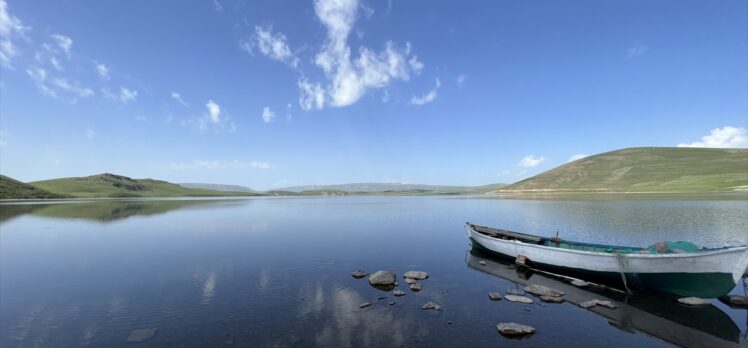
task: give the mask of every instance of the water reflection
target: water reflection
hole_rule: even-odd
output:
[[[521,286],[537,284],[553,288],[565,292],[564,300],[575,305],[593,299],[607,300],[615,304],[619,309],[611,310],[597,305],[587,310],[608,320],[610,325],[627,332],[639,332],[682,347],[745,347],[748,343],[741,335],[740,330],[730,317],[721,310],[712,305],[701,307],[685,307],[678,304],[673,298],[658,294],[638,294],[634,297],[591,288],[579,288],[568,283],[538,274],[527,275],[519,272],[506,261],[494,258],[481,250],[473,248],[467,255],[466,264],[471,268],[512,282]],[[479,260],[484,260],[486,265],[479,264]]]
[[[79,201],[75,200],[51,203],[35,202],[25,203],[11,202],[0,204],[0,224],[26,214],[44,217],[68,219],[81,219],[106,223],[135,216],[148,216],[162,214],[175,210],[193,207],[225,206],[231,204],[237,204],[237,201],[208,199],[150,199],[128,200],[117,200]],[[241,200],[244,205],[249,200]]]

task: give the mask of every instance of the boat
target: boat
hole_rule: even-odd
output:
[[[593,314],[590,320],[597,317],[607,320],[611,326],[629,333],[639,333],[679,347],[723,347],[746,348],[748,344],[736,322],[725,312],[712,304],[699,307],[689,307],[681,305],[671,295],[649,292],[633,296],[616,292],[612,292],[590,286],[586,287],[578,287],[571,284],[567,280],[554,278],[537,273],[526,274],[513,267],[506,261],[494,258],[483,249],[473,248],[466,253],[466,263],[469,268],[506,281],[509,286],[513,285],[519,289],[532,284],[545,286],[565,293],[564,298],[565,302],[576,306],[592,299],[610,301],[617,309],[611,309],[599,306],[583,309]],[[586,319],[576,317],[569,320],[582,321]],[[573,316],[577,312],[568,314]]]
[[[584,243],[564,240],[557,237],[544,237],[477,225],[467,222],[465,226],[472,244],[499,255],[515,259],[519,263],[541,269],[609,279],[619,279],[626,288],[640,288],[653,289],[683,296],[694,296],[708,298],[714,298],[727,294],[739,283],[748,269],[748,245],[716,248],[701,248],[689,251],[660,252],[645,248]]]

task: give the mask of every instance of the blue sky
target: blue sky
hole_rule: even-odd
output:
[[[744,1],[482,1],[462,2],[345,0],[304,2],[212,0],[200,1],[0,1],[0,172],[23,181],[111,172],[139,178],[150,177],[172,181],[238,184],[260,189],[296,185],[359,182],[395,182],[472,185],[513,182],[565,163],[573,157],[633,146],[665,146],[748,147],[748,4]]]

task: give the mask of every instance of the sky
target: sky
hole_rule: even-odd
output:
[[[377,1],[334,0],[296,1],[178,0],[80,1],[0,0],[0,173],[24,181],[110,172],[137,178],[155,178],[169,181],[235,184],[262,190],[296,185],[383,182],[466,185],[514,182],[585,156],[627,147],[656,146],[748,147],[748,2],[740,0],[710,1]]]

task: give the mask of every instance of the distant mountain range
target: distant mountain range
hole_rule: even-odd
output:
[[[455,186],[388,183],[359,183],[332,185],[312,185],[291,187],[263,192],[257,192],[244,186],[198,183],[176,184],[154,179],[136,179],[108,173],[84,177],[63,178],[25,183],[0,175],[0,199],[84,198],[107,197],[251,196],[306,195],[426,195],[552,193],[703,193],[748,192],[748,149],[666,148],[651,148],[629,148],[604,153],[580,159],[510,185],[496,184],[481,186]]]

